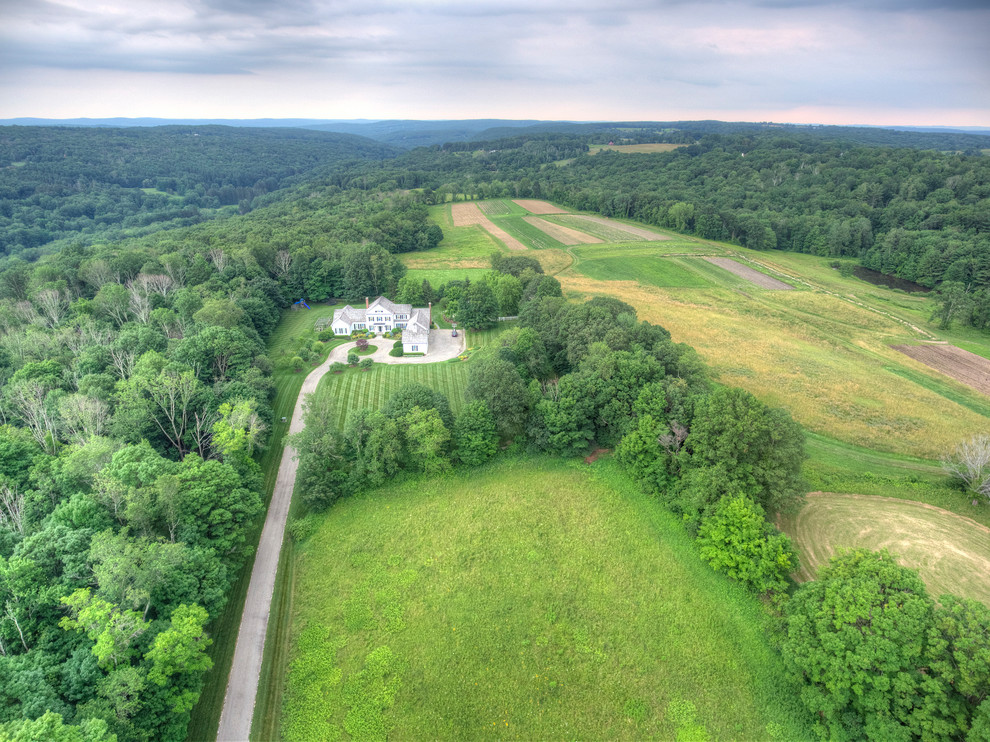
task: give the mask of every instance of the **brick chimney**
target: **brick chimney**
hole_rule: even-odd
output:
[[[366,311],[369,307],[369,297],[366,297]]]
[[[429,330],[433,325],[433,302],[431,301],[426,303],[426,329]]]

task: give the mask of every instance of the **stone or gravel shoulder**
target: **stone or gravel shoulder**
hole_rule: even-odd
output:
[[[257,550],[241,620],[217,735],[218,742],[245,742],[249,737],[257,692],[274,587],[281,548],[298,465],[295,448],[285,446],[276,482]],[[465,350],[465,339],[463,331],[457,338],[451,337],[451,330],[430,330],[430,354],[422,357],[394,357],[387,355],[393,342],[385,339],[376,352],[367,356],[378,362],[391,364],[440,362],[457,356]],[[346,361],[347,354],[355,347],[356,343],[347,343],[332,350],[325,361],[307,375],[297,399],[290,424],[289,435],[303,430],[302,407],[307,396],[315,391],[320,380],[333,363]]]

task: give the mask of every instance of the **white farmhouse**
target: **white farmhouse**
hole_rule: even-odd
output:
[[[331,326],[335,335],[349,335],[356,330],[366,330],[376,333],[389,332],[397,328],[402,330],[403,353],[428,353],[429,334],[431,322],[431,308],[414,308],[409,304],[397,304],[383,297],[379,297],[372,302],[366,301],[366,308],[362,310],[348,306],[335,310]]]

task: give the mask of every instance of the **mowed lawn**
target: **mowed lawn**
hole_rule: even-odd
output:
[[[321,399],[332,405],[336,412],[338,427],[342,429],[350,411],[367,408],[378,409],[386,403],[390,395],[399,387],[408,383],[419,383],[441,392],[447,396],[452,410],[456,415],[464,405],[468,375],[468,361],[457,361],[432,364],[389,365],[377,363],[367,371],[356,368],[350,368],[338,374],[332,372],[325,375],[320,382],[317,393]]]
[[[291,651],[281,723],[283,740],[343,740],[347,735],[397,739],[669,739],[706,730],[712,739],[799,740],[811,737],[796,694],[767,638],[767,619],[756,600],[702,564],[678,521],[628,482],[615,465],[512,458],[478,469],[434,479],[419,479],[336,504],[296,550]],[[688,703],[696,709],[695,725],[686,724],[684,710]]]

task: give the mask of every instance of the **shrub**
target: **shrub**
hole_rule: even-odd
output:
[[[358,363],[359,367],[366,370],[371,368],[375,361],[371,358],[366,358],[362,360]]]
[[[296,356],[291,359],[291,364],[295,372],[299,372],[302,368],[304,362],[303,358],[299,356]]]
[[[740,495],[722,497],[711,515],[703,519],[696,539],[701,556],[716,572],[723,572],[759,595],[784,593],[788,586],[788,575],[797,568],[797,557],[787,536],[778,532],[765,518],[764,510],[750,498]]]
[[[328,328],[323,330],[319,332],[317,336],[319,340],[325,342],[329,340],[335,336],[333,330]]]
[[[331,370],[335,373],[340,373],[346,369],[347,365],[344,363],[336,362],[331,365]]]
[[[363,351],[367,349],[369,344],[367,339],[361,338],[357,340],[356,346],[359,351]]]
[[[400,343],[399,347],[394,347],[389,351],[389,355],[393,357],[403,357],[403,350]]]
[[[347,358],[347,365],[354,366],[358,364],[359,360],[358,354],[352,351],[348,353]]]
[[[323,344],[318,341],[313,343],[311,347],[311,351],[316,355],[321,355],[324,349]]]

